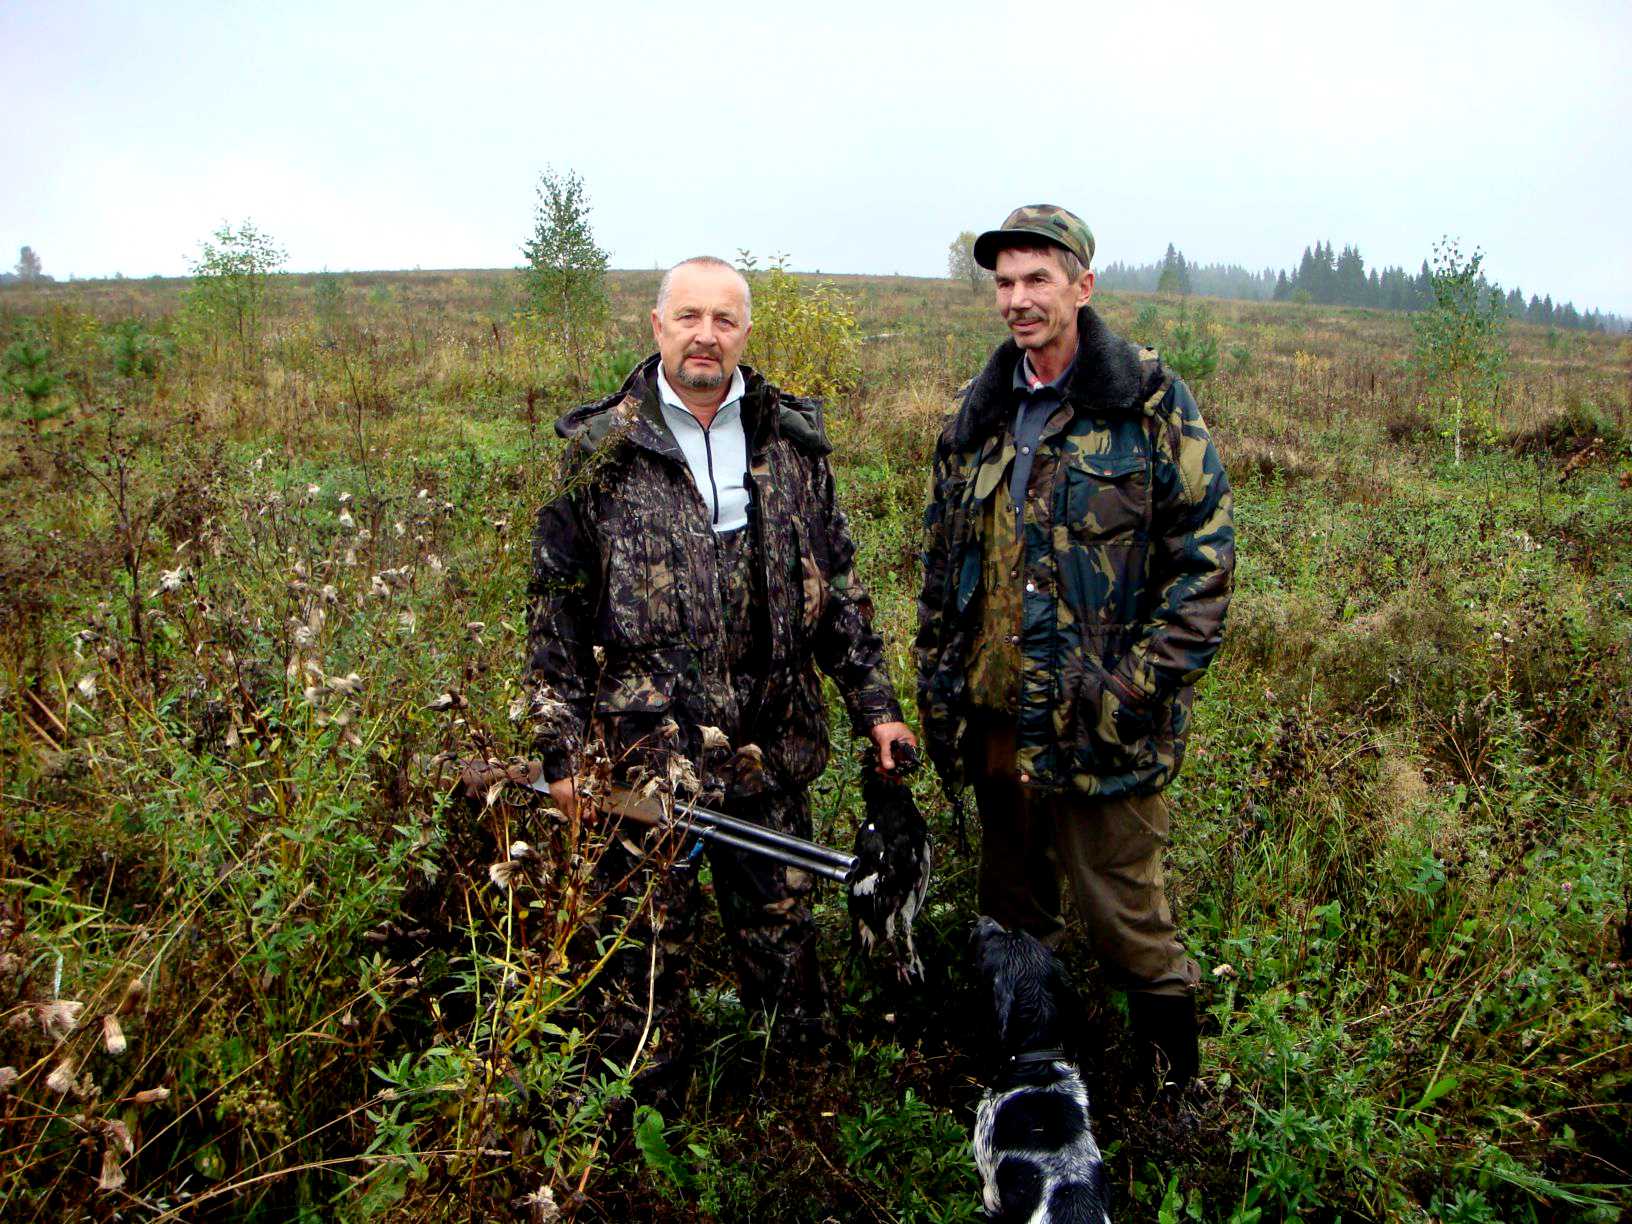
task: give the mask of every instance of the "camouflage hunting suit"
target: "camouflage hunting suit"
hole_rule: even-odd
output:
[[[1182,762],[1195,682],[1218,650],[1232,585],[1234,541],[1229,484],[1194,398],[1156,356],[1111,334],[1090,306],[1078,314],[1079,350],[1062,404],[1045,424],[1029,479],[1019,535],[992,505],[1007,501],[1007,475],[1014,457],[1012,380],[1022,354],[1012,340],[1002,344],[967,390],[939,439],[934,460],[916,644],[918,696],[927,750],[950,784],[965,779],[965,731],[983,708],[1014,719],[1016,776],[1034,789],[1106,797],[1154,794],[1174,777]]]
[[[618,393],[565,415],[556,429],[569,443],[564,465],[565,492],[539,511],[529,594],[529,665],[536,747],[549,780],[574,773],[588,745],[599,742],[619,768],[658,766],[679,754],[696,766],[706,791],[731,814],[809,836],[804,790],[822,772],[831,749],[818,668],[835,680],[858,732],[901,717],[866,594],[854,575],[854,545],[838,505],[818,404],[784,394],[746,366],[742,416],[748,449],[749,535],[730,542],[715,535],[706,505],[658,406],[655,354],[635,369]],[[722,914],[747,1001],[794,1020],[820,1014],[824,1002],[809,906],[810,876],[753,857],[711,852]],[[702,727],[722,730],[732,747],[704,749]],[[646,991],[631,992],[644,1008]]]

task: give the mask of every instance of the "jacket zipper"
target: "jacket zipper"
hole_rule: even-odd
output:
[[[702,431],[704,436],[705,446],[705,457],[713,500],[713,506],[711,518],[711,526],[718,526],[719,518],[719,498],[717,484],[712,463],[711,430],[705,427]]]

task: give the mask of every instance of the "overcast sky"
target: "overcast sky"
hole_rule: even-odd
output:
[[[664,266],[695,253],[786,252],[801,270],[944,275],[946,245],[959,230],[992,228],[1018,203],[1060,202],[1086,218],[1098,239],[1099,261],[1151,262],[1171,240],[1193,261],[1287,267],[1316,239],[1358,243],[1368,262],[1417,266],[1446,231],[1486,250],[1489,272],[1503,284],[1632,314],[1632,5],[1625,0],[1574,3],[1148,4],[696,4],[624,2],[413,4],[0,0],[0,267],[30,243],[54,276],[178,274],[221,221],[252,218],[286,247],[291,270],[513,266],[530,227],[539,170],[576,169],[590,191],[595,229],[615,268]]]

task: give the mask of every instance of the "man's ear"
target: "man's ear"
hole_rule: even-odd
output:
[[[1090,302],[1094,291],[1096,276],[1092,270],[1087,270],[1079,284],[1078,307],[1086,305]]]
[[[661,322],[659,312],[654,306],[650,313],[652,331],[654,342],[660,339],[661,331]]]

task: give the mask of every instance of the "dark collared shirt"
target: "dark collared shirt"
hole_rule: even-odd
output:
[[[1058,377],[1049,383],[1038,380],[1027,352],[1016,367],[1013,383],[1017,411],[1012,427],[1015,444],[1015,457],[1010,483],[1011,504],[1015,507],[1017,519],[1022,518],[1031,469],[1044,426],[1064,400],[1064,389],[1074,370],[1076,355]]]

